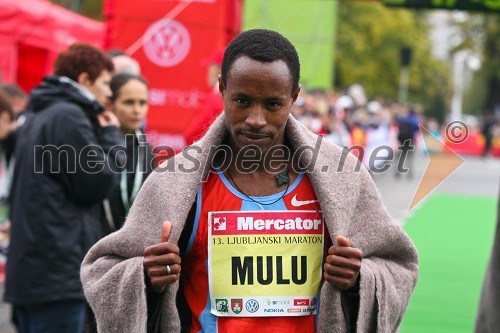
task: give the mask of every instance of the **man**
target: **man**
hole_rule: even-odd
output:
[[[485,158],[489,156],[492,146],[492,144],[494,136],[494,129],[496,121],[495,116],[491,111],[490,113],[486,113],[484,116],[483,123],[481,127],[481,132],[484,138],[485,142],[482,155],[484,159]]]
[[[397,137],[399,145],[398,153],[406,156],[407,163],[408,177],[412,178],[413,176],[414,163],[413,163],[415,151],[416,141],[416,137],[419,131],[419,126],[420,120],[418,115],[416,109],[412,107],[409,109],[405,107],[403,110],[403,115],[396,117],[396,122],[398,129],[398,133]],[[395,177],[401,177],[401,171],[398,167],[395,173]]]
[[[417,253],[412,243],[400,227],[391,220],[367,171],[359,168],[355,157],[343,153],[342,149],[322,141],[289,115],[300,90],[299,82],[300,68],[297,52],[291,43],[278,33],[266,30],[251,30],[241,34],[231,42],[224,54],[219,89],[224,102],[224,111],[197,145],[167,161],[149,177],[137,198],[122,229],[97,243],[89,252],[82,265],[82,279],[86,296],[95,312],[100,330],[104,332],[330,332],[394,332],[399,325],[417,279]]]
[[[11,150],[10,144],[8,143],[6,139],[15,129],[15,117],[12,105],[7,94],[0,89],[0,240],[5,240],[7,237],[9,227],[8,216],[7,217],[8,209],[7,202],[11,180],[11,176],[9,160],[9,154]]]
[[[20,114],[24,111],[26,106],[28,102],[28,97],[22,89],[17,85],[13,83],[10,84],[6,84],[1,87],[7,94],[10,98],[16,120]]]
[[[9,97],[0,87],[0,142],[6,138],[15,128],[15,115],[13,107]]]
[[[133,75],[141,75],[141,70],[139,62],[122,51],[117,49],[114,49],[107,52],[112,57],[112,61],[114,66],[114,73],[119,74],[123,73]]]
[[[74,44],[58,56],[55,65],[55,75],[45,78],[41,84],[33,89],[27,109],[31,113],[19,131],[15,151],[14,177],[10,200],[11,204],[11,241],[8,255],[5,300],[13,304],[14,320],[20,332],[83,332],[85,312],[85,301],[79,276],[80,265],[87,251],[102,235],[100,208],[101,202],[118,181],[118,169],[112,167],[121,163],[112,147],[121,143],[123,138],[117,127],[118,121],[112,113],[103,109],[103,103],[110,95],[109,85],[113,68],[110,58],[98,49],[86,44]]]

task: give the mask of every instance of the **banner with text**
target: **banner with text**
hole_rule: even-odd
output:
[[[184,142],[182,134],[199,108],[207,89],[207,67],[202,61],[224,48],[228,43],[240,30],[240,14],[241,0],[165,0],[161,1],[147,0],[139,2],[135,0],[106,0],[104,7],[107,30],[105,45],[107,49],[118,49],[126,51],[141,64],[141,74],[148,80],[150,89],[150,106],[146,127],[148,138],[153,145],[161,144],[170,146],[177,150],[183,148]]]
[[[297,316],[314,314],[316,310],[316,298],[321,284],[324,241],[324,225],[321,211],[221,211],[223,212],[209,212],[208,265],[211,311],[216,316]]]

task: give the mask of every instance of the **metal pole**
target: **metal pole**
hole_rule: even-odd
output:
[[[463,83],[464,77],[466,55],[463,51],[458,53],[454,55],[453,78],[453,83],[454,89],[452,99],[450,120],[460,120],[462,115],[462,107],[463,91],[464,87]]]
[[[409,66],[402,66],[400,74],[400,81],[399,86],[398,101],[400,105],[405,105],[407,102],[408,93],[409,77]]]

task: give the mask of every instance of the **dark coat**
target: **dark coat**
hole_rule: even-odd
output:
[[[475,333],[491,333],[498,332],[500,328],[500,201],[498,202],[497,223],[493,247],[490,260],[483,285],[481,300],[479,306],[478,316],[476,320]]]
[[[97,115],[103,111],[102,107],[83,92],[75,82],[70,82],[65,78],[50,76],[32,91],[28,108],[31,114],[18,133],[15,151],[15,164],[13,184],[10,198],[12,227],[7,269],[5,300],[16,305],[33,304],[53,301],[84,300],[79,274],[81,262],[88,250],[103,234],[101,203],[118,181],[119,175],[117,156],[110,148],[123,142],[123,136],[115,126],[101,128],[97,124]]]

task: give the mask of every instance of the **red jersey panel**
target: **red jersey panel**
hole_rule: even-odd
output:
[[[183,265],[181,277],[183,281],[183,290],[188,304],[192,313],[192,324],[189,332],[246,333],[264,332],[283,333],[315,333],[315,315],[310,315],[291,317],[217,317],[211,313],[209,294],[208,269],[208,213],[216,211],[304,210],[321,210],[309,178],[302,172],[287,190],[273,195],[262,197],[253,197],[258,203],[251,200],[232,186],[222,173],[217,173],[211,173],[207,181],[200,186],[197,197],[197,209],[193,229],[186,252],[182,259]],[[324,244],[328,243],[326,238]]]

